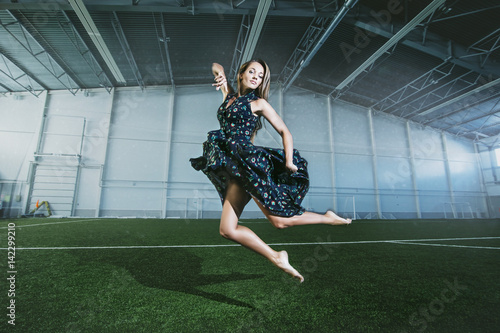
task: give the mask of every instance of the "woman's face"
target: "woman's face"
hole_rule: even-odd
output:
[[[253,90],[258,88],[261,84],[263,80],[264,74],[264,68],[260,63],[256,62],[251,62],[248,66],[246,70],[240,75],[242,87],[245,89],[251,89]]]

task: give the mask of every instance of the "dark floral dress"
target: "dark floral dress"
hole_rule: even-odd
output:
[[[229,94],[218,110],[217,117],[220,124],[220,130],[210,131],[207,140],[203,144],[203,155],[197,158],[190,159],[193,168],[204,172],[216,188],[223,203],[229,179],[233,179],[238,182],[247,193],[255,198],[274,214],[281,216],[291,216],[302,214],[304,210],[301,203],[309,188],[309,180],[306,161],[295,148],[293,154],[293,162],[299,168],[296,173],[291,174],[285,166],[285,155],[283,149],[277,149],[252,145],[251,138],[259,118],[252,113],[250,103],[258,98],[253,91],[238,98],[227,108],[229,102],[236,94]]]

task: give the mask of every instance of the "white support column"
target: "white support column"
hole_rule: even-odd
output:
[[[43,94],[43,101],[44,99],[43,105],[42,116],[40,122],[39,130],[37,134],[38,134],[37,145],[35,151],[35,155],[41,153],[42,146],[45,127],[46,123],[46,119],[48,111],[49,95],[48,91],[44,91]]]
[[[482,166],[481,158],[479,153],[478,144],[473,142],[475,155],[476,157],[476,161],[478,169],[478,178],[480,181],[480,186],[482,195],[483,193],[484,206],[486,209],[486,216],[484,217],[490,218],[490,207],[487,194],[487,190],[485,185],[484,170]],[[482,216],[477,216],[478,219]]]
[[[43,97],[43,108],[41,114],[37,136],[37,142],[34,154],[34,160],[32,164],[28,173],[28,187],[27,191],[24,213],[28,213],[29,212],[31,196],[33,189],[33,184],[36,171],[36,156],[41,152],[43,144],[44,133],[46,124],[46,116],[47,118],[49,100],[50,100],[48,91],[45,91],[42,93]]]
[[[76,167],[77,168],[76,173],[75,182],[73,190],[73,196],[71,206],[71,216],[75,216],[76,211],[76,207],[78,200],[79,187],[80,183],[82,166],[83,147],[84,143],[86,127],[87,126],[87,122],[86,118],[83,118],[83,123],[81,136],[80,141],[80,145],[77,158],[78,163]]]
[[[370,132],[370,136],[372,151],[373,178],[374,182],[375,197],[376,203],[377,214],[378,218],[382,218],[380,199],[379,185],[378,183],[377,160],[376,146],[375,137],[373,123],[372,114],[372,110],[368,108],[368,116]]]
[[[455,201],[454,193],[453,188],[450,165],[449,160],[449,156],[447,146],[446,136],[445,136],[444,132],[441,132],[441,138],[443,151],[445,167],[446,176],[450,195],[452,212],[453,212],[453,217],[456,218]]]
[[[406,128],[410,160],[410,169],[412,181],[413,190],[414,194],[415,204],[417,216],[419,219],[422,218],[421,213],[419,197],[418,184],[417,186],[416,175],[415,160],[414,153],[413,144],[411,136],[411,130],[409,121],[407,121],[406,124]]]
[[[330,148],[330,160],[332,184],[332,194],[333,210],[337,212],[337,197],[336,188],[335,165],[335,148],[333,128],[333,117],[332,112],[331,98],[327,95],[327,103],[328,121]],[[355,216],[352,217],[355,219]]]
[[[170,103],[167,111],[169,116],[166,133],[167,137],[167,142],[165,162],[164,173],[163,177],[164,179],[164,188],[162,200],[162,213],[161,211],[162,218],[166,218],[167,209],[169,182],[170,158],[171,157],[172,141],[173,134],[172,133],[174,117],[175,95],[175,86],[172,86],[170,92]]]
[[[103,133],[105,138],[104,146],[104,150],[102,158],[103,164],[101,165],[99,179],[99,184],[100,190],[98,191],[98,195],[96,199],[96,206],[95,217],[100,217],[100,212],[102,193],[103,189],[102,184],[102,179],[104,172],[104,167],[107,157],[107,153],[109,145],[109,138],[112,116],[113,108],[115,96],[115,88],[112,88],[110,92],[110,98],[109,102],[108,107],[109,112],[108,113],[107,126],[105,126],[105,133]]]
[[[278,107],[278,113],[279,115],[282,119],[284,122],[284,110],[283,91],[284,91],[282,86],[280,84],[278,88],[277,87],[278,95]]]

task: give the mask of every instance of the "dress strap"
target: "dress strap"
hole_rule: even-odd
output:
[[[245,95],[246,100],[250,103],[250,102],[260,99],[260,97],[258,97],[255,93],[255,91],[253,91],[249,92],[249,93]]]

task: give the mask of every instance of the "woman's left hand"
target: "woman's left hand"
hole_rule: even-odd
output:
[[[291,173],[296,173],[298,171],[298,167],[293,163],[288,163],[287,162],[286,167]]]

